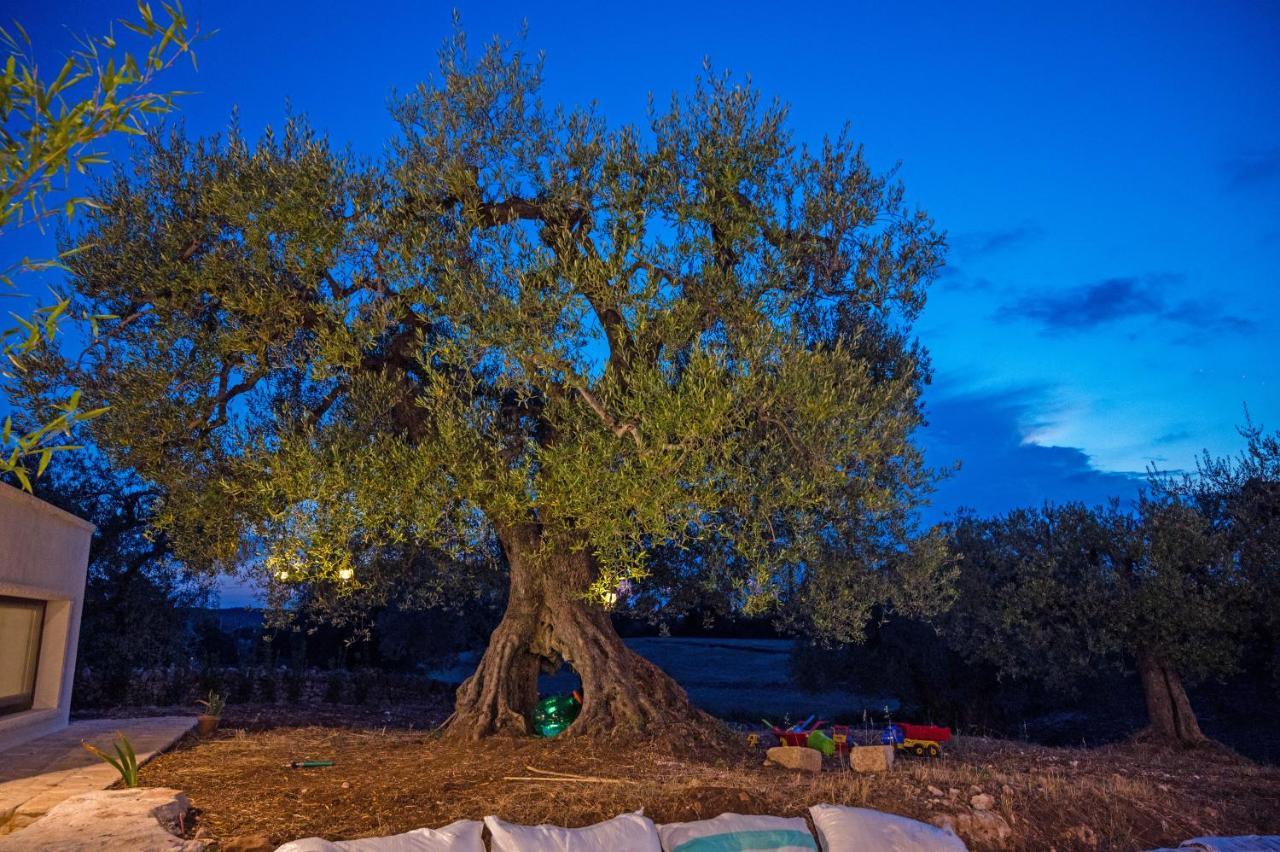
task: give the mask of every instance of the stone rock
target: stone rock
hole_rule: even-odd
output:
[[[1090,826],[1084,824],[1080,824],[1070,828],[1063,832],[1063,837],[1071,841],[1081,848],[1095,849],[1099,847],[1100,840],[1097,834]]]
[[[822,767],[822,754],[816,750],[805,747],[779,746],[768,749],[767,754],[768,761],[792,770],[811,772],[820,772]]]
[[[168,852],[172,850],[195,852],[206,847],[202,841],[187,841],[177,836],[191,807],[185,795],[176,790],[165,788],[138,788],[131,789],[96,791],[68,798],[25,827],[0,838],[0,852],[12,852],[56,849],[65,852]]]
[[[983,811],[991,811],[995,803],[994,797],[989,794],[981,793],[971,797],[970,802],[971,806],[976,810]]]
[[[929,819],[930,823],[943,830],[953,834],[957,834],[956,820],[955,816],[951,814],[939,814]]]
[[[267,837],[260,835],[242,835],[222,840],[218,845],[219,852],[270,852],[277,847]]]
[[[875,746],[856,746],[850,749],[849,756],[851,769],[860,772],[887,772],[892,768],[896,753],[891,745],[877,745]]]
[[[971,829],[975,840],[997,846],[1005,846],[1011,838],[1013,833],[1012,828],[1004,817],[993,811],[975,811],[970,815]]]
[[[992,811],[969,811],[958,814],[941,814],[931,818],[930,822],[937,827],[956,833],[969,844],[990,848],[1003,848],[1008,845],[1013,833],[1007,821],[1000,815]]]
[[[942,798],[944,796],[944,792],[939,788],[930,784],[927,789],[929,793],[932,797],[938,798]]]

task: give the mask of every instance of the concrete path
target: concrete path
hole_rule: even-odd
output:
[[[65,729],[0,752],[0,836],[15,831],[33,822],[56,805],[75,795],[107,788],[120,778],[115,769],[95,758],[81,747],[81,741],[87,741],[112,754],[111,745],[118,732],[128,737],[141,764],[169,747],[195,726],[195,717],[169,716],[129,719],[78,720]]]

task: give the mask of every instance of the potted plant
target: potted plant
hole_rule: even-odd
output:
[[[205,712],[200,714],[197,719],[197,731],[200,736],[209,736],[217,729],[225,706],[225,698],[215,691],[210,691],[207,699],[196,701],[205,708]]]

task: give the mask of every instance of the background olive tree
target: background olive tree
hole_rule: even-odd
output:
[[[165,536],[152,530],[151,518],[159,492],[132,472],[112,469],[96,448],[88,447],[62,457],[34,485],[34,495],[95,525],[90,544],[83,611],[77,656],[77,678],[91,674],[99,693],[123,698],[138,670],[188,665],[193,651],[192,610],[209,602],[209,579],[191,576],[174,556]]]
[[[991,519],[963,516],[953,525],[951,545],[960,563],[957,604],[947,617],[948,638],[966,657],[994,665],[1007,676],[1033,678],[1059,689],[1069,689],[1101,671],[1132,667],[1140,676],[1152,736],[1162,741],[1194,745],[1205,740],[1183,685],[1183,678],[1200,679],[1233,671],[1240,648],[1239,613],[1248,606],[1244,583],[1224,538],[1205,515],[1176,495],[1157,491],[1141,498],[1135,512],[1122,511],[1117,504],[1092,508],[1077,504],[1018,510]]]
[[[1225,541],[1245,591],[1238,619],[1249,635],[1249,668],[1265,677],[1273,694],[1280,691],[1280,432],[1269,432],[1247,418],[1240,431],[1246,447],[1235,456],[1214,456],[1206,451],[1197,462],[1196,473],[1178,476],[1157,475],[1158,486],[1197,508]]]

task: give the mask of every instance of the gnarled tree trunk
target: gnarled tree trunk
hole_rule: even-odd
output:
[[[613,627],[606,610],[580,597],[591,582],[594,566],[587,552],[537,553],[539,542],[535,528],[504,529],[498,534],[510,569],[510,594],[507,608],[474,674],[457,690],[454,713],[446,724],[447,733],[477,738],[499,733],[526,734],[537,697],[537,676],[544,669],[554,671],[567,662],[581,677],[583,704],[580,714],[567,732],[572,735],[605,733],[619,730],[657,732],[665,728],[705,721],[709,718],[692,707],[683,689],[661,670],[626,647]]]
[[[1150,727],[1146,733],[1148,737],[1157,741],[1188,746],[1203,744],[1208,740],[1201,731],[1180,677],[1172,665],[1157,654],[1145,650],[1139,652],[1137,660],[1149,717]]]

